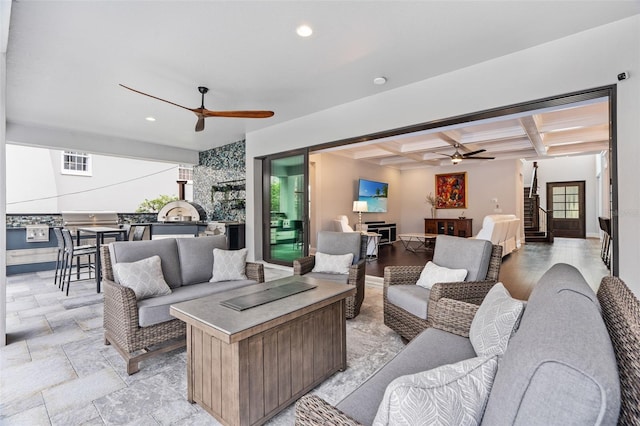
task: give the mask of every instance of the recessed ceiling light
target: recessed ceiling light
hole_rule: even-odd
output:
[[[305,24],[304,24],[302,25],[301,25],[296,28],[296,32],[299,36],[304,37],[308,37],[312,35],[313,31],[311,27]]]
[[[373,83],[376,85],[383,85],[387,82],[387,78],[385,77],[377,77],[373,79]]]
[[[150,116],[149,116],[144,119],[150,122],[154,122],[157,120],[154,117]]]

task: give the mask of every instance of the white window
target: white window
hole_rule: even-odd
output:
[[[191,183],[193,179],[193,167],[191,166],[183,165],[179,165],[178,172],[178,180],[185,180]]]
[[[70,151],[64,151],[62,154],[62,162],[61,173],[63,174],[87,176],[92,176],[91,159],[91,155],[86,153]]]

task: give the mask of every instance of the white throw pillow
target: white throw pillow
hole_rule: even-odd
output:
[[[387,387],[373,423],[376,426],[392,424],[415,425],[475,425],[480,424],[493,383],[497,368],[497,357],[477,357],[412,375],[402,376],[392,381]]]
[[[166,295],[172,292],[164,278],[161,266],[161,258],[156,255],[136,262],[126,263],[116,263],[113,267],[113,272],[119,283],[124,286],[130,288],[134,291],[137,300],[145,299],[156,296]]]
[[[464,269],[451,269],[439,266],[430,261],[424,267],[416,284],[425,288],[430,289],[436,283],[460,282],[464,281],[467,275],[468,271]]]
[[[317,252],[315,255],[315,263],[312,272],[330,273],[339,274],[348,274],[353,260],[353,254],[351,253],[340,255],[333,255]]]
[[[238,250],[226,250],[215,248],[214,247],[213,252],[214,259],[211,282],[215,282],[237,280],[246,280],[248,279],[245,273],[246,265],[247,249],[245,248]]]
[[[500,281],[493,286],[486,296],[475,315],[470,328],[469,335],[470,341],[477,355],[480,356],[503,355],[506,349],[510,338],[516,329],[524,308],[524,303],[519,300],[513,299],[508,291]]]

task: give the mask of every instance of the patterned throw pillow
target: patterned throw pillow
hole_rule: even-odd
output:
[[[486,296],[475,315],[470,328],[469,335],[470,341],[477,355],[482,356],[500,355],[504,354],[511,336],[516,329],[524,308],[524,303],[511,297],[509,292],[502,283],[497,283],[491,289]]]
[[[312,272],[330,273],[339,274],[349,274],[349,268],[353,261],[353,254],[351,253],[340,255],[333,255],[317,252],[315,255],[315,264]]]
[[[467,275],[468,271],[464,269],[451,269],[439,266],[430,261],[424,267],[416,284],[425,288],[430,289],[436,283],[460,282],[464,281]]]
[[[214,247],[213,252],[214,259],[212,275],[210,282],[216,282],[236,280],[246,280],[248,279],[245,273],[246,265],[247,249],[245,248],[238,250],[226,250],[215,248]]]
[[[157,255],[130,263],[116,263],[113,267],[114,274],[120,284],[133,290],[137,300],[145,299],[150,297],[166,295],[172,292],[164,278],[161,266],[161,258]]]
[[[373,423],[374,426],[393,424],[416,425],[475,425],[480,424],[492,386],[497,368],[497,357],[478,357],[443,366],[427,371],[396,378],[387,387]]]

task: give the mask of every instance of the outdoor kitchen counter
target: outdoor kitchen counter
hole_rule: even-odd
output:
[[[178,237],[183,237],[188,235],[193,236],[197,236],[204,232],[207,228],[208,222],[199,221],[201,222],[156,222],[144,224],[150,227],[150,234],[152,239]],[[132,226],[138,225],[140,224],[132,224]]]

